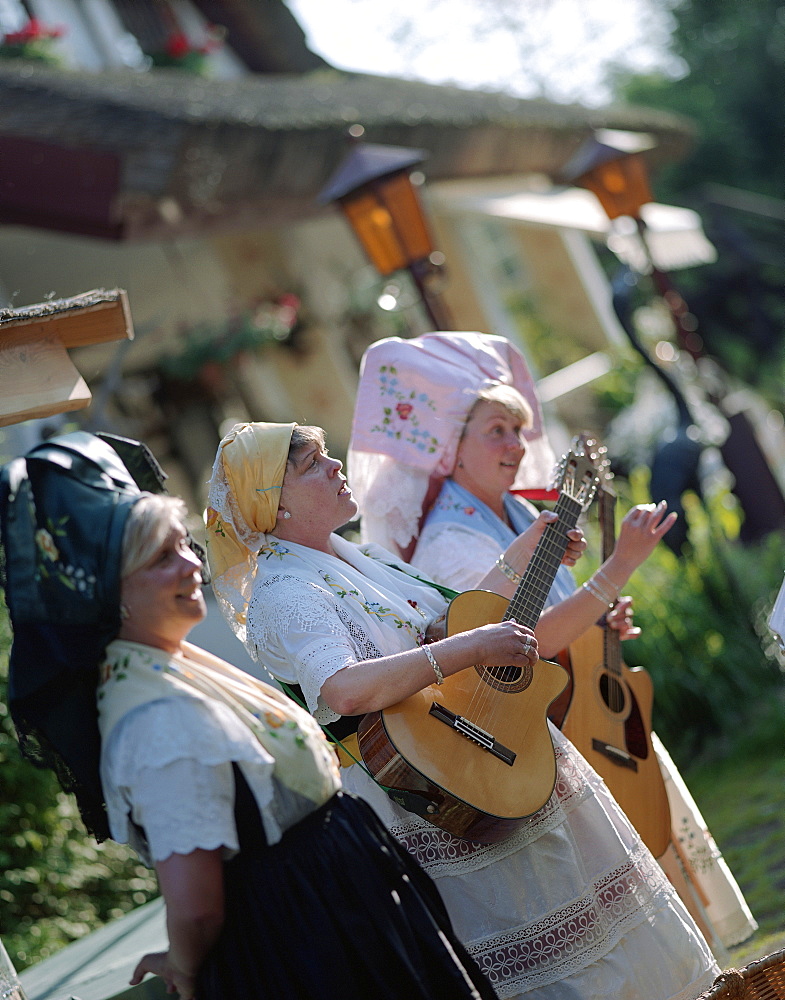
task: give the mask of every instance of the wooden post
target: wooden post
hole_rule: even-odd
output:
[[[91,399],[90,391],[68,355],[68,349],[117,340],[133,338],[133,329],[126,291],[119,289],[107,290],[99,289],[69,298],[50,301],[20,308],[0,309],[0,427],[6,425],[87,407]]]

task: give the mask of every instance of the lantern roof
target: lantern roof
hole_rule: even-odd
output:
[[[424,161],[428,155],[424,150],[357,142],[317,197],[319,203],[326,204],[342,197],[362,185],[408,168]]]
[[[651,134],[611,129],[597,129],[580,147],[561,172],[562,179],[568,183],[573,183],[577,179],[603,164],[625,156],[643,152],[656,146],[656,141]]]

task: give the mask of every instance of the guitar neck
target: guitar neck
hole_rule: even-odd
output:
[[[562,492],[555,507],[558,520],[547,526],[538,543],[507,610],[503,620],[514,620],[532,629],[536,626],[545,604],[568,544],[567,533],[576,525],[583,505],[567,494]]]
[[[599,516],[602,540],[602,562],[609,558],[613,551],[615,543],[615,509],[616,497],[612,490],[601,488],[599,495]],[[621,640],[617,630],[605,627],[603,631],[604,661],[607,671],[622,676]]]

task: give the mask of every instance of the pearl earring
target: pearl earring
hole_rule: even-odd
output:
[[[121,603],[119,608],[121,621],[127,621],[131,616],[129,611],[127,607],[122,603]]]
[[[288,511],[284,511],[282,517],[287,520],[291,518],[291,513],[287,510]]]

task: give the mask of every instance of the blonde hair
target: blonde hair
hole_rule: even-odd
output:
[[[472,417],[480,402],[496,402],[503,406],[515,417],[521,420],[523,427],[530,428],[534,425],[534,416],[531,406],[519,391],[513,387],[505,384],[497,383],[478,390],[476,398],[467,415],[464,428]]]
[[[120,575],[121,579],[126,577],[144,565],[156,552],[161,546],[174,525],[184,525],[187,509],[185,503],[179,498],[164,494],[143,493],[138,501],[133,505],[126,522],[122,545]]]

